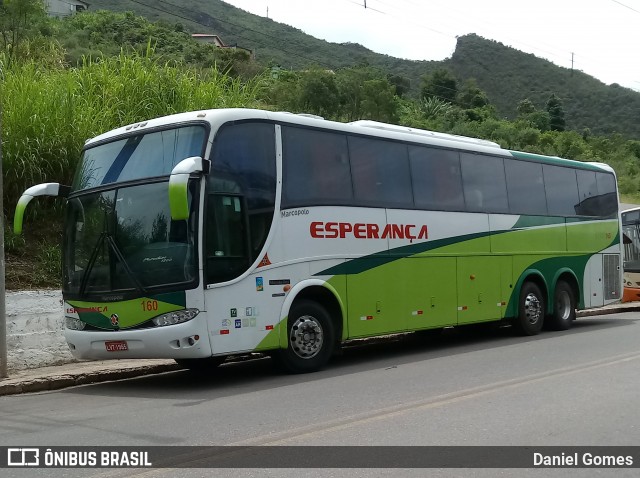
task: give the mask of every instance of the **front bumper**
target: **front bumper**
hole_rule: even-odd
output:
[[[78,359],[99,360],[111,359],[162,358],[175,359],[200,358],[210,357],[212,353],[206,322],[199,317],[188,322],[162,327],[133,330],[105,331],[80,331],[66,328],[64,332],[67,343],[73,356]],[[107,351],[106,342],[126,341],[127,350]]]

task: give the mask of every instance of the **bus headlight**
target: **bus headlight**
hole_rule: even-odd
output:
[[[76,318],[70,317],[65,317],[65,326],[67,329],[74,330],[82,330],[86,327],[86,323]]]
[[[200,311],[197,309],[186,309],[172,312],[158,316],[152,319],[153,323],[157,326],[164,326],[173,325],[189,321],[196,317]]]

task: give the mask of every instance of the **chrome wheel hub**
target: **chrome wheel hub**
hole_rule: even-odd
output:
[[[529,293],[526,297],[524,303],[524,309],[525,313],[528,323],[532,325],[538,322],[542,316],[542,311],[541,304],[537,296],[533,293]]]
[[[305,315],[298,318],[292,326],[290,330],[290,342],[291,348],[296,355],[304,359],[309,359],[315,357],[321,350],[323,343],[323,331],[321,325],[314,317]]]

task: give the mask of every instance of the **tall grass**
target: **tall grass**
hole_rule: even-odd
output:
[[[4,71],[0,81],[0,99],[2,103],[2,128],[5,208],[10,216],[21,193],[31,185],[43,182],[58,182],[69,184],[85,140],[116,127],[164,115],[192,110],[227,107],[258,107],[258,93],[262,83],[260,79],[243,82],[213,69],[205,72],[158,63],[150,58],[122,54],[118,57],[86,59],[82,67],[74,69],[56,69],[42,68],[34,62],[15,66]]]

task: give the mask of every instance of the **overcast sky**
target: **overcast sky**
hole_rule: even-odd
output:
[[[358,43],[374,51],[397,57],[418,60],[442,60],[451,56],[455,48],[456,36],[473,33],[549,60],[557,65],[568,68],[574,67],[608,84],[615,83],[640,91],[640,0],[537,0],[531,1],[509,0],[366,0],[366,10],[363,0],[223,0],[228,3],[260,16],[268,16],[273,20],[293,26],[315,37],[337,43],[347,42]]]

